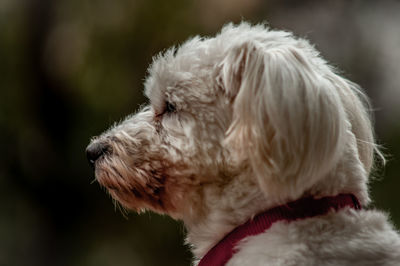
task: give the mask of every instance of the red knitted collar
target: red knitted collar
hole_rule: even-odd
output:
[[[252,219],[236,228],[227,235],[204,256],[199,263],[198,266],[221,266],[226,264],[236,251],[235,247],[238,242],[248,236],[253,236],[262,233],[272,226],[273,223],[280,221],[284,221],[288,222],[325,214],[332,210],[337,211],[345,207],[351,207],[355,209],[361,209],[361,206],[357,198],[351,194],[340,194],[336,196],[315,199],[312,197],[303,198],[268,210],[256,216]]]

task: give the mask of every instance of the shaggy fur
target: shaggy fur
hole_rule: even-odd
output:
[[[375,144],[367,100],[357,85],[338,75],[319,55],[312,45],[288,32],[271,30],[267,26],[242,23],[238,25],[229,24],[214,38],[193,37],[178,48],[172,48],[154,58],[145,83],[145,92],[150,104],[93,140],[88,149],[94,145],[101,145],[103,153],[95,162],[95,174],[98,181],[118,201],[125,207],[136,211],[149,210],[169,215],[184,222],[188,232],[187,241],[192,246],[195,257],[200,258],[231,230],[267,209],[307,196],[321,197],[347,193],[353,193],[365,207],[370,201],[367,185],[375,154],[380,155]],[[278,222],[263,234],[249,237],[240,243],[238,251],[227,264],[232,265],[400,265],[400,239],[384,214],[374,210],[358,211],[346,209],[326,215],[294,222]]]

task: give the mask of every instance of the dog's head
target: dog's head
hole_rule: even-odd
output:
[[[264,198],[277,202],[295,199],[305,194],[316,194],[355,193],[364,204],[368,201],[366,181],[372,166],[375,146],[370,120],[362,94],[357,86],[336,74],[307,41],[293,37],[290,33],[270,30],[265,25],[251,26],[245,22],[237,26],[227,24],[215,38],[193,38],[178,48],[173,48],[156,57],[150,67],[144,90],[151,103],[92,141],[87,150],[88,156],[94,165],[97,180],[110,194],[127,208],[136,210],[149,209],[179,218],[200,213],[206,214],[210,209],[210,202],[236,208],[241,205],[230,199],[245,198],[251,201],[252,194],[262,194]]]

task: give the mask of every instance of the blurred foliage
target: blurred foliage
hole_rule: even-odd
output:
[[[330,1],[188,0],[123,0],[117,1],[95,0],[0,0],[0,146],[2,150],[0,157],[0,265],[188,265],[191,258],[189,248],[183,245],[184,231],[183,226],[167,217],[151,214],[129,214],[127,219],[114,207],[112,202],[93,180],[93,174],[87,165],[84,152],[90,138],[134,111],[145,102],[141,92],[146,69],[155,54],[196,34],[213,34],[225,23],[243,19],[255,22],[269,21],[273,27],[286,28],[301,36],[307,36],[329,60],[342,68],[347,75],[365,88],[378,108],[376,115],[378,136],[390,157],[386,168],[372,184],[372,196],[375,200],[374,205],[391,212],[394,223],[400,224],[399,195],[396,190],[400,183],[397,174],[400,170],[399,82],[400,36],[398,29],[400,4],[395,1]]]

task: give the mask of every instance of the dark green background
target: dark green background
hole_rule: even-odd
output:
[[[197,34],[214,35],[224,23],[243,19],[255,22],[268,21],[273,28],[287,29],[311,40],[330,63],[343,69],[343,75],[360,84],[369,94],[375,107],[377,137],[389,159],[387,166],[376,173],[377,179],[370,184],[374,205],[390,212],[396,225],[400,225],[399,193],[400,123],[399,63],[400,59],[400,5],[398,1],[344,1],[202,0],[185,1],[181,0],[0,0],[0,232],[0,265],[94,265],[189,265],[191,254],[183,244],[184,226],[166,217],[148,213],[141,215],[127,214],[127,220],[94,180],[93,174],[87,164],[84,151],[91,137],[100,133],[114,122],[135,111],[145,100],[141,93],[147,67],[156,53]]]

